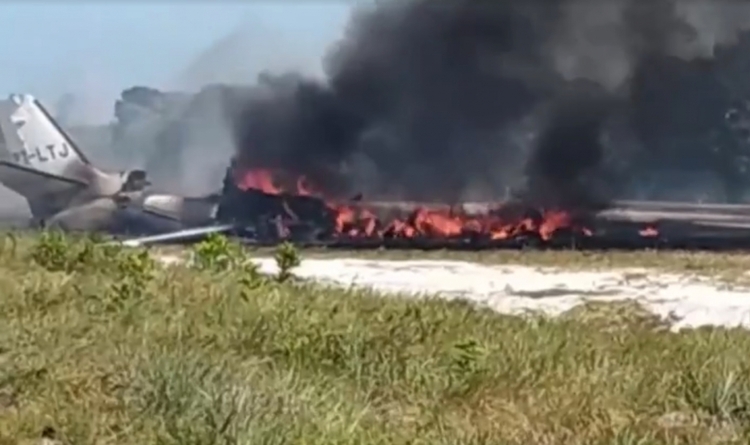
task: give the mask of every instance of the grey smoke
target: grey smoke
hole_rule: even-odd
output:
[[[117,154],[119,166],[139,167],[147,170],[155,186],[166,191],[195,195],[213,193],[219,186],[228,160],[233,152],[231,133],[221,109],[224,102],[225,87],[216,86],[205,88],[198,93],[165,92],[145,87],[134,87],[124,91],[115,106],[116,121],[111,128],[113,152]]]
[[[279,72],[292,69],[314,76],[320,76],[320,54],[303,51],[279,31],[256,21],[249,21],[234,29],[201,51],[168,83],[171,87],[168,91],[139,86],[125,89],[116,99],[114,110],[110,101],[105,111],[92,107],[90,95],[80,93],[65,95],[58,103],[56,115],[91,155],[94,161],[108,168],[145,168],[155,185],[160,189],[172,192],[194,195],[208,194],[218,190],[229,159],[234,152],[234,143],[229,122],[224,113],[226,98],[232,96],[231,91],[242,91],[241,86],[229,87],[224,85],[253,84],[260,72],[269,70]],[[88,126],[92,120],[86,118],[92,112],[112,123]]]

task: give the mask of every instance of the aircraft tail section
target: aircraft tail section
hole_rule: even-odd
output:
[[[52,117],[40,102],[31,95],[14,95],[0,104],[0,128],[3,134],[4,147],[2,159],[50,176],[72,179],[81,174],[82,167],[90,166],[90,162],[78,147]]]
[[[45,214],[59,210],[64,207],[71,197],[87,186],[97,173],[80,149],[61,128],[39,101],[30,95],[13,95],[9,98],[0,102],[0,183],[28,199],[33,214]]]

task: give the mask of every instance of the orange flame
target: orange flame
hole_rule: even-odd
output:
[[[592,236],[591,230],[576,223],[572,214],[562,210],[548,210],[541,213],[540,217],[502,218],[493,214],[481,215],[458,214],[451,210],[437,210],[418,208],[402,219],[395,218],[386,222],[380,220],[373,212],[362,206],[353,204],[341,205],[326,200],[309,182],[305,177],[297,178],[292,187],[284,188],[276,183],[274,173],[267,169],[252,169],[237,173],[235,177],[236,184],[241,190],[255,189],[270,194],[288,193],[293,195],[314,196],[323,199],[335,215],[335,230],[337,234],[349,237],[410,238],[421,236],[428,237],[456,237],[470,235],[483,235],[492,240],[501,240],[510,239],[525,234],[535,234],[544,240],[550,240],[560,229],[571,230],[583,236]],[[641,236],[657,236],[658,232],[652,226],[640,231]]]
[[[659,235],[659,231],[653,226],[650,225],[639,231],[639,234],[644,237],[652,238],[660,236]]]

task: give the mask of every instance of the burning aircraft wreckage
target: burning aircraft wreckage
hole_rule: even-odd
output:
[[[492,248],[667,248],[750,249],[750,205],[710,204],[616,200],[646,182],[667,182],[669,172],[684,172],[691,180],[661,189],[684,189],[705,172],[719,179],[726,200],[740,201],[739,192],[750,188],[748,135],[746,72],[750,40],[743,27],[750,8],[734,1],[690,2],[675,0],[593,2],[570,0],[534,3],[412,0],[404,2],[381,2],[355,15],[343,38],[327,60],[325,82],[294,75],[261,75],[251,92],[232,91],[225,107],[232,123],[234,156],[219,194],[189,198],[151,192],[143,170],[107,174],[96,169],[33,97],[10,99],[1,118],[7,160],[0,162],[0,182],[26,197],[35,219],[63,229],[119,231],[141,225],[149,236],[127,239],[130,245],[192,241],[219,231],[257,245],[284,241],[335,248],[487,249]],[[501,203],[463,203],[478,187],[486,198],[509,187],[522,191]],[[712,32],[712,23],[721,23],[721,32]]]
[[[33,226],[44,226],[73,231],[104,231],[126,238],[125,245],[193,242],[211,233],[224,233],[251,244],[268,245],[289,241],[302,245],[354,249],[381,248],[421,249],[562,248],[693,248],[716,249],[750,248],[750,205],[703,205],[640,201],[618,201],[605,208],[544,208],[526,204],[521,200],[502,203],[465,203],[455,206],[404,202],[367,202],[361,195],[345,200],[329,199],[304,177],[262,168],[248,168],[235,161],[228,169],[221,192],[207,197],[184,197],[149,192],[146,173],[139,170],[107,174],[93,166],[80,149],[37,100],[28,95],[15,95],[3,102],[0,125],[2,129],[4,157],[0,162],[0,182],[26,198],[34,217]],[[127,239],[127,234],[147,235]]]

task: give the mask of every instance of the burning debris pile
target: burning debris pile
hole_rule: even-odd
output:
[[[252,243],[275,244],[285,239],[305,245],[347,248],[485,249],[490,248],[616,248],[620,249],[659,248],[750,249],[750,206],[724,205],[707,206],[652,202],[618,202],[601,211],[530,207],[522,201],[499,203],[468,203],[458,206],[402,202],[365,202],[360,195],[344,200],[328,199],[314,188],[305,178],[280,175],[265,169],[247,170],[237,169],[236,165],[227,174],[218,216],[219,221],[252,228]]]
[[[292,178],[287,188],[278,185],[277,177],[269,170],[258,169],[245,171],[233,171],[225,187],[224,195],[227,200],[220,218],[238,221],[273,222],[274,231],[264,235],[279,239],[302,236],[320,240],[331,239],[366,240],[377,241],[401,239],[463,240],[509,240],[523,236],[533,236],[548,242],[560,229],[590,236],[590,231],[580,223],[574,214],[564,210],[540,210],[533,212],[518,206],[506,205],[486,209],[480,213],[471,213],[462,208],[418,205],[414,207],[384,203],[365,203],[359,195],[345,201],[329,200],[314,190],[304,177]]]

